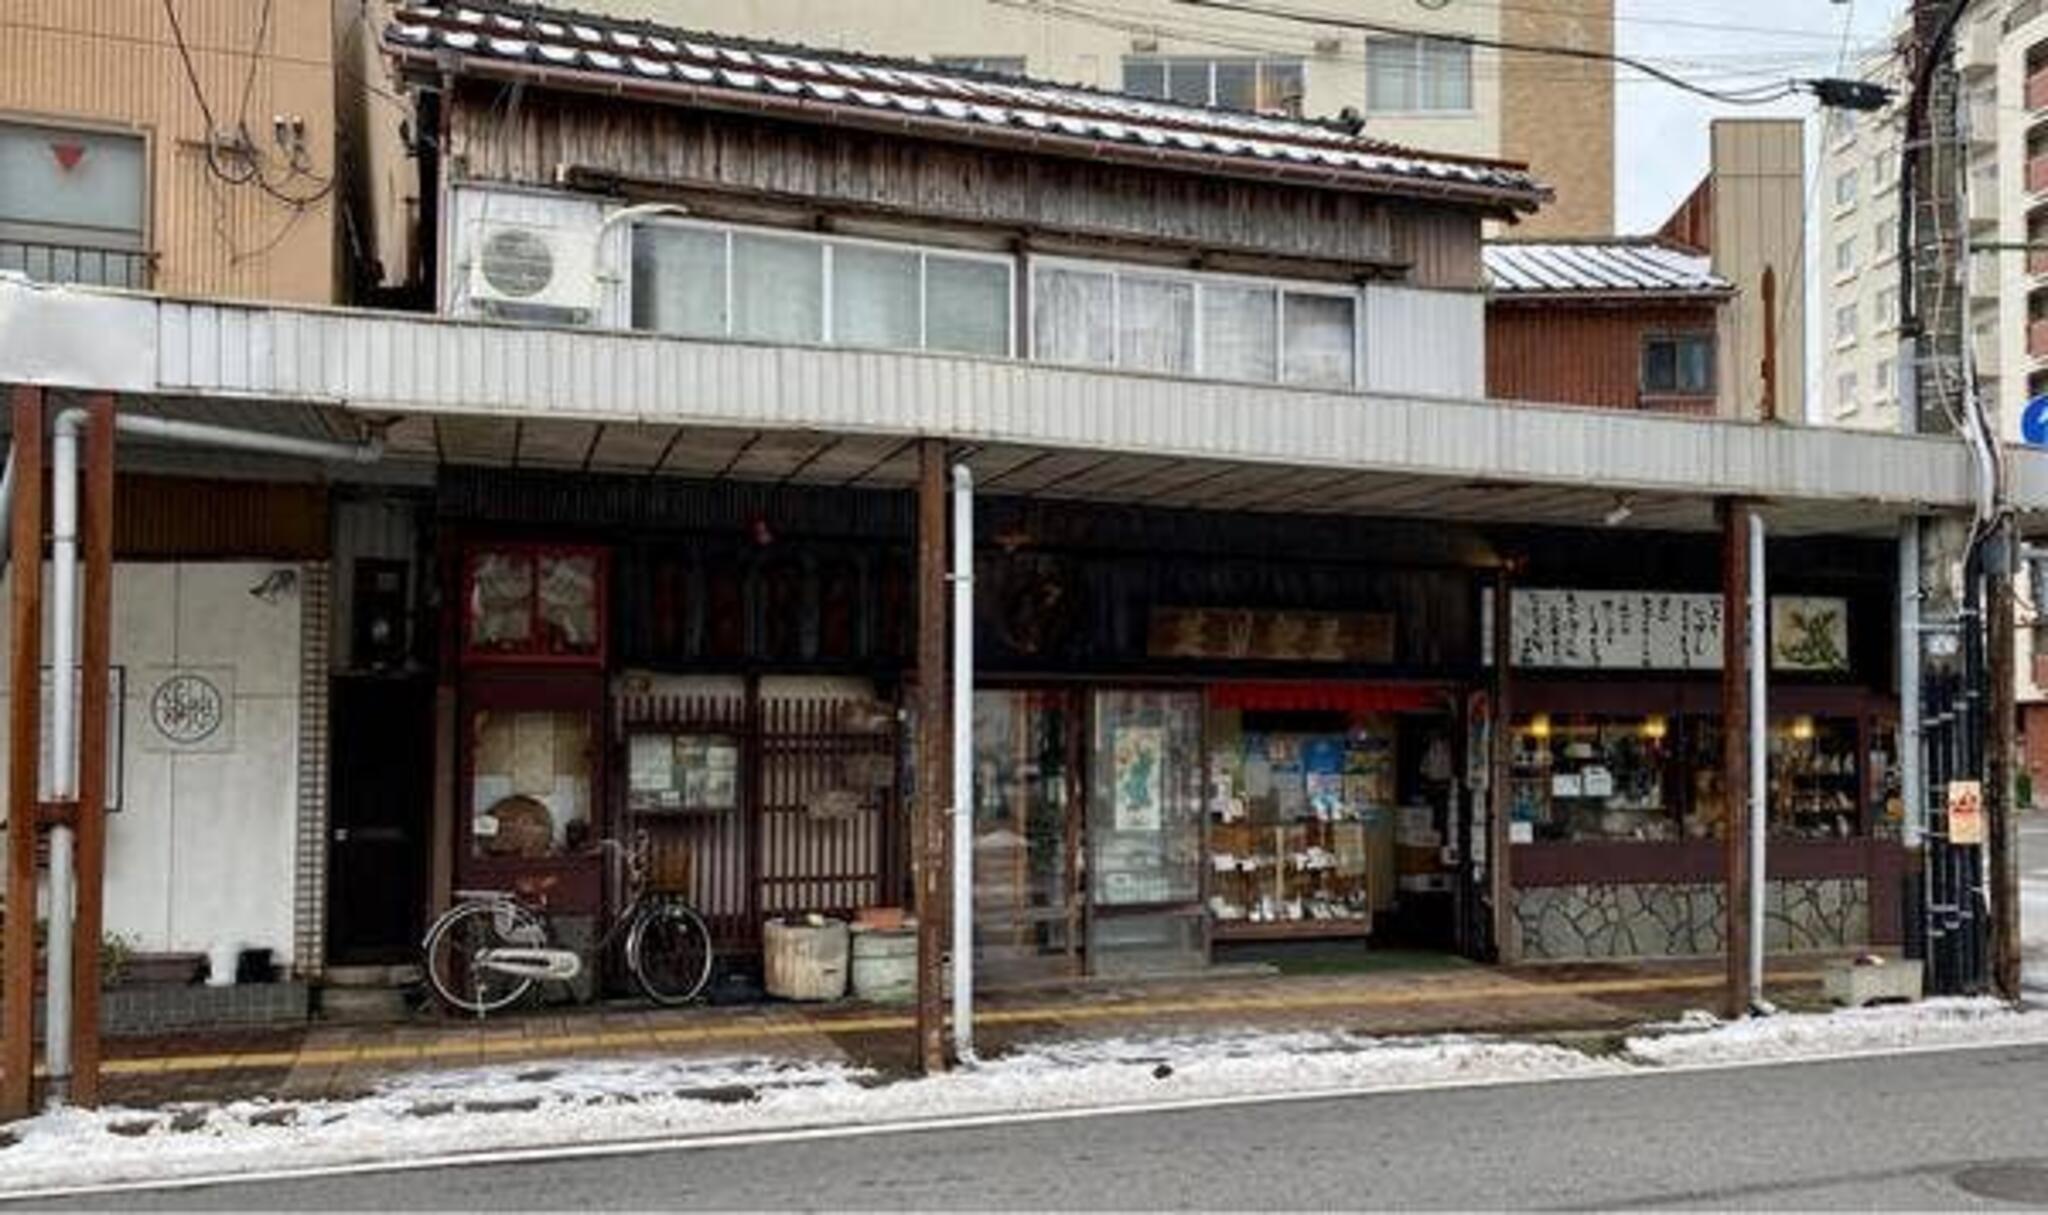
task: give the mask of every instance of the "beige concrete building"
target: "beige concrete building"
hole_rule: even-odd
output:
[[[1816,196],[1817,304],[1821,310],[1819,400],[1812,419],[1818,423],[1866,429],[1897,429],[1901,425],[1897,326],[1899,307],[1898,216],[1902,119],[1897,105],[1879,113],[1829,112],[1820,125],[1821,164]],[[1896,57],[1878,56],[1862,64],[1859,75],[1901,91],[1906,87]]]
[[[1320,26],[1160,0],[1120,0],[1112,5],[1051,5],[1028,0],[585,0],[584,7],[675,24],[823,47],[918,57],[1100,88],[1161,95],[1200,103],[1333,116],[1348,108],[1364,116],[1366,132],[1431,151],[1525,160],[1556,192],[1556,200],[1517,229],[1517,235],[1609,233],[1614,218],[1614,77],[1612,65]],[[1434,9],[1402,0],[1368,0],[1328,9],[1411,29],[1610,51],[1614,44],[1613,0],[1548,0],[1540,5],[1453,4]]]
[[[313,302],[337,298],[333,31],[325,5],[234,0],[0,0],[0,270],[26,271],[32,278],[142,287],[183,294]]]
[[[1716,339],[1717,409],[1724,417],[1798,419],[1804,416],[1806,299],[1803,251],[1805,238],[1804,135],[1800,119],[1718,119],[1711,125],[1709,169],[1704,179],[1659,232],[1659,236],[1707,254],[1712,272],[1734,287],[1733,303],[1720,310]],[[1772,373],[1767,383],[1764,373],[1767,350]]]

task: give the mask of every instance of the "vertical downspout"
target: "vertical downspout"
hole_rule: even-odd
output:
[[[60,804],[76,800],[76,708],[78,541],[78,434],[87,417],[84,409],[72,408],[58,412],[53,426],[52,479],[51,741],[48,773],[51,801]],[[71,825],[61,822],[52,828],[50,837],[45,1056],[48,1072],[47,1105],[57,1107],[67,1101],[71,1068],[72,970],[76,884],[74,868],[75,832]]]
[[[973,1042],[973,841],[973,701],[974,677],[973,522],[973,477],[965,463],[952,466],[953,498],[952,546],[953,657],[952,668],[952,810],[953,814],[952,963],[953,1042],[957,1061],[965,1066],[977,1062]]]
[[[1768,811],[1767,681],[1770,659],[1767,637],[1767,606],[1765,526],[1760,512],[1752,509],[1748,516],[1749,606],[1749,772],[1751,811],[1749,818],[1750,882],[1749,920],[1750,930],[1749,970],[1752,1010],[1768,1010],[1764,995],[1766,897],[1767,893],[1766,846]]]
[[[1897,743],[1902,807],[1901,840],[1908,849],[1922,847],[1926,825],[1927,803],[1922,748],[1922,733],[1921,550],[1920,518],[1909,516],[1901,522],[1898,541],[1899,633],[1898,674],[1899,725]]]

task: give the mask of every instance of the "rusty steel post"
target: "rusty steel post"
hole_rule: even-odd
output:
[[[12,436],[15,471],[12,497],[9,617],[11,630],[9,727],[7,916],[0,956],[0,1072],[0,1120],[28,1116],[33,1102],[33,1004],[35,984],[36,845],[39,814],[40,698],[32,691],[40,687],[41,647],[41,555],[43,550],[44,402],[42,389],[18,385],[12,390]]]
[[[948,915],[947,892],[950,883],[948,837],[950,703],[948,682],[947,493],[946,447],[941,439],[921,441],[917,513],[917,657],[916,790],[914,840],[915,912],[918,924],[916,1023],[919,1065],[926,1075],[946,1070],[943,964]]]
[[[1514,927],[1511,857],[1511,780],[1513,738],[1511,692],[1512,648],[1512,582],[1508,565],[1503,565],[1495,571],[1490,643],[1495,687],[1488,765],[1490,811],[1487,837],[1489,893],[1494,950],[1497,961],[1508,966],[1519,960],[1520,950]]]

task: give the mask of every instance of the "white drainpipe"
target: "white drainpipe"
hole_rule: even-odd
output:
[[[79,571],[77,554],[78,434],[88,414],[81,408],[59,411],[52,429],[52,700],[50,785],[54,802],[76,799],[76,677],[78,630],[77,595]],[[66,1100],[71,1069],[72,947],[75,907],[74,831],[61,824],[52,829],[50,856],[45,1052],[48,1104],[59,1107]],[[381,443],[350,444],[312,440],[150,416],[116,414],[115,427],[122,433],[172,442],[252,451],[326,461],[368,463],[381,458]],[[15,464],[12,450],[0,477],[0,492],[12,485]],[[20,576],[39,576],[39,560],[25,560]],[[85,693],[105,695],[103,687]]]
[[[1767,681],[1770,659],[1767,638],[1768,591],[1766,581],[1765,527],[1760,512],[1749,511],[1748,555],[1750,587],[1749,620],[1749,719],[1750,833],[1749,972],[1751,997],[1754,1009],[1767,1011],[1770,1007],[1764,995],[1765,929],[1765,901],[1767,893],[1766,846],[1768,808]]]
[[[49,788],[52,802],[75,801],[76,748],[75,677],[78,644],[77,589],[79,571],[77,557],[78,436],[87,414],[80,408],[59,411],[53,425],[52,464],[52,592],[50,661],[52,700]],[[60,824],[51,830],[47,952],[46,1031],[47,1102],[54,1107],[67,1100],[71,1066],[73,920],[75,915],[74,828]],[[40,562],[26,553],[21,576],[38,576]],[[16,696],[31,693],[15,688]]]
[[[952,923],[952,977],[953,1041],[957,1060],[965,1066],[977,1062],[973,1044],[973,791],[974,602],[973,597],[973,481],[970,468],[957,463],[952,470],[954,496],[952,581],[953,617],[952,757],[953,848]]]

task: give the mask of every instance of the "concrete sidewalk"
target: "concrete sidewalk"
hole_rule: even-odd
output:
[[[890,1073],[909,1071],[913,1055],[911,1012],[899,1006],[765,1004],[745,1007],[660,1010],[627,1004],[538,1009],[467,1022],[430,1013],[394,1024],[340,1026],[316,1024],[291,1030],[108,1041],[104,1092],[107,1103],[146,1106],[263,1096],[296,1100],[357,1097],[395,1073],[511,1063],[659,1055],[854,1062]],[[1562,965],[1508,969],[1468,966],[1324,976],[1233,975],[1073,985],[990,994],[977,1001],[977,1040],[986,1055],[1026,1042],[1234,1028],[1339,1030],[1374,1035],[1448,1033],[1535,1035],[1612,1030],[1718,1003],[1724,971],[1715,962],[1635,965]],[[1818,997],[1819,960],[1808,958],[1771,971],[1772,998],[1797,1003]]]

